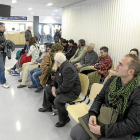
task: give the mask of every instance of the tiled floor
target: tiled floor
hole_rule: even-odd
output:
[[[52,116],[51,113],[46,113],[48,112],[42,113],[38,112],[38,108],[40,108],[42,104],[43,96],[43,92],[39,93],[35,93],[33,89],[29,89],[26,87],[21,89],[17,89],[18,83],[19,76],[13,76],[11,75],[6,71],[6,78],[8,83],[11,87],[9,89],[5,89],[2,87],[0,87],[0,140],[70,140],[70,131],[72,127],[77,123],[71,118],[71,120],[67,125],[62,128],[57,128],[56,129],[55,124],[58,120],[58,116]],[[15,50],[12,54],[12,59],[6,61],[6,70],[8,69],[12,67],[15,63],[16,62],[15,57],[16,52]],[[27,83],[27,85],[31,85],[30,79]]]

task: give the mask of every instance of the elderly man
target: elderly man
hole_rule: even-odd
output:
[[[97,54],[94,50],[95,46],[93,43],[89,43],[87,47],[87,53],[86,51],[85,55],[81,61],[79,66],[77,66],[77,69],[79,69],[86,66],[94,65],[97,59],[98,59],[98,55]]]
[[[1,22],[0,23],[0,85],[1,83],[2,87],[7,88],[11,87],[6,83],[5,72],[5,67],[6,53],[4,52],[5,44],[6,39],[5,38],[4,34],[5,28],[5,24]]]
[[[96,97],[89,111],[89,130],[93,133],[101,136],[102,137],[98,140],[136,140],[136,137],[140,135],[140,84],[139,79],[140,67],[140,60],[135,55],[129,54],[128,54],[119,61],[119,63],[116,68],[116,75],[115,77],[111,77],[106,83],[101,91]],[[97,118],[100,113],[100,109],[102,105],[103,103],[105,106],[113,108],[118,110],[118,115],[116,123],[112,124],[102,125],[103,126],[98,125],[98,123]],[[81,125],[80,123],[73,128],[71,132],[71,136],[72,140],[88,140],[91,138],[90,137],[86,132]]]
[[[77,99],[81,91],[81,87],[79,77],[75,67],[67,61],[65,56],[64,54],[59,52],[60,53],[56,53],[55,58],[54,56],[55,63],[58,67],[57,71],[56,72],[55,78],[51,85],[52,86],[47,86],[44,92],[43,106],[44,107],[39,109],[40,112],[46,112],[44,111],[51,112],[52,110],[52,104],[53,106],[54,104],[58,111],[59,122],[57,122],[55,126],[58,127],[62,127],[71,120],[70,119],[68,116],[68,113],[65,107],[66,103],[68,103]]]
[[[79,47],[74,55],[70,60],[69,62],[73,64],[79,63],[82,59],[87,51],[86,47],[85,46],[85,40],[84,39],[80,39],[79,42],[78,47],[79,45]]]
[[[31,30],[31,26],[28,26],[28,28],[25,32],[25,40],[29,40],[32,36]]]

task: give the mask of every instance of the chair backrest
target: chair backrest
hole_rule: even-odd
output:
[[[97,95],[98,93],[99,95],[99,93],[103,87],[103,84],[95,83],[93,83],[93,84],[90,91],[89,98],[91,101],[95,101],[94,100]]]
[[[79,73],[78,74],[80,79],[81,87],[81,91],[86,97],[89,85],[89,80],[87,76],[87,75]]]

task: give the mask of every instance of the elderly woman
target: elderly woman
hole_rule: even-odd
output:
[[[72,64],[67,61],[65,56],[64,54],[59,52],[60,53],[56,53],[55,58],[54,56],[55,63],[58,67],[55,78],[51,85],[52,86],[47,86],[44,92],[43,106],[44,107],[39,109],[39,112],[51,112],[52,110],[52,104],[53,106],[54,104],[58,111],[59,122],[57,122],[55,126],[58,127],[62,127],[71,120],[70,119],[68,116],[68,113],[65,107],[66,103],[68,103],[77,99],[81,91],[81,87],[79,77],[76,69]]]

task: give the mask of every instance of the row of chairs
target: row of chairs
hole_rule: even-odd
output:
[[[73,100],[73,105],[71,105],[67,106],[67,109],[69,113],[73,118],[75,121],[79,122],[78,119],[79,117],[83,116],[88,113],[88,112],[90,108],[90,106],[88,105],[90,101],[94,101],[94,99],[96,96],[101,90],[103,86],[103,84],[94,83],[91,88],[90,93],[91,94],[87,95],[88,91],[89,84],[89,80],[87,76],[87,75],[79,73],[79,76],[81,84],[81,94],[85,95],[84,96],[84,99],[82,100],[79,96],[74,102]],[[82,102],[86,100],[87,96],[89,98],[89,99],[88,103],[82,103]],[[79,102],[81,102],[78,104],[74,104],[78,102]]]

